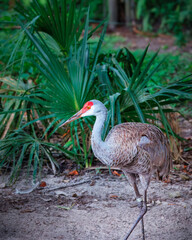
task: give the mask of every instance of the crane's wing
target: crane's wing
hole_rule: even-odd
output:
[[[144,167],[145,161],[147,166],[155,171],[158,169],[159,172],[162,172],[161,176],[162,175],[169,170],[170,163],[168,161],[169,156],[168,143],[166,139],[160,129],[159,129],[153,125],[140,123],[124,123],[116,126],[110,131],[105,141],[108,145],[112,146],[113,151],[111,151],[111,158],[113,158],[114,165],[124,166],[130,164],[137,159],[138,163]]]

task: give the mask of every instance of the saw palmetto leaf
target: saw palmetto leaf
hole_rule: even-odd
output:
[[[34,131],[30,132],[30,134],[22,130],[16,130],[9,133],[4,139],[0,141],[0,169],[6,169],[11,171],[10,178],[10,183],[16,180],[18,176],[26,161],[28,161],[27,168],[28,173],[32,171],[33,175],[33,180],[40,178],[42,169],[43,163],[48,162],[50,163],[50,169],[51,167],[54,174],[57,167],[58,169],[58,164],[52,155],[51,150],[52,149],[62,152],[66,155],[72,157],[73,155],[72,151],[68,151],[60,146],[56,144],[49,143],[44,140],[40,140],[36,135]]]
[[[81,41],[81,36],[83,32],[84,28],[84,22],[85,18],[84,16],[84,12],[82,12],[84,1],[80,1],[80,4],[77,5],[76,0],[71,1],[63,0],[62,1],[58,0],[48,0],[45,4],[41,4],[38,0],[32,0],[30,4],[27,7],[21,3],[17,2],[15,10],[18,12],[29,22],[34,21],[32,20],[38,16],[37,22],[35,20],[34,29],[38,32],[42,32],[47,34],[47,36],[50,35],[49,40],[51,36],[57,43],[59,47],[61,52],[66,56],[70,53],[70,47],[76,44]],[[102,23],[100,25],[91,31],[88,35],[90,38],[94,32],[100,27]]]
[[[89,35],[88,30],[89,16],[87,15],[84,30],[84,36],[79,46],[75,44],[74,48],[71,48],[70,57],[64,60],[64,62],[57,57],[49,48],[43,38],[38,34],[34,35],[30,30],[24,27],[26,34],[35,47],[37,51],[34,52],[34,56],[38,59],[38,65],[36,60],[33,62],[38,68],[41,73],[46,77],[47,81],[43,99],[46,99],[45,106],[50,113],[50,115],[46,115],[40,116],[34,120],[27,122],[25,126],[27,126],[36,121],[51,117],[55,117],[46,128],[45,133],[51,132],[50,136],[56,131],[57,131],[60,125],[83,106],[86,101],[96,97],[95,92],[95,85],[94,85],[96,65],[100,48],[103,40],[106,29],[106,24],[104,27],[101,36],[94,54],[90,57],[89,47],[87,43],[88,35]],[[78,146],[78,153],[83,153],[86,159],[89,153],[83,152],[79,140],[79,135],[75,134],[74,148]],[[83,139],[83,149],[85,150],[84,130],[82,129],[81,141]],[[82,128],[81,121],[78,126]],[[76,123],[73,128],[75,129]],[[88,147],[87,151],[89,151]]]
[[[46,103],[46,100],[42,98],[43,94],[43,90],[41,90],[37,87],[30,81],[25,83],[22,80],[18,81],[12,78],[8,77],[0,78],[0,82],[2,83],[1,90],[1,94],[0,95],[2,103],[2,109],[0,112],[0,135],[3,139],[9,131],[20,128],[23,124],[25,122],[31,121],[37,117],[41,111],[42,111],[44,115],[47,112],[44,107],[43,112],[42,110],[42,103]]]
[[[92,124],[91,120],[82,121],[78,121],[71,125],[71,134],[68,134],[68,142],[65,142],[63,147],[43,141],[48,140],[47,135],[52,136],[56,131],[64,133],[66,129],[61,130],[59,127],[67,118],[80,109],[86,101],[97,97],[95,92],[98,92],[95,82],[96,71],[95,71],[99,53],[106,29],[106,24],[102,32],[95,51],[90,54],[89,47],[87,40],[102,24],[89,32],[89,11],[83,24],[81,24],[81,10],[76,9],[75,1],[72,1],[69,6],[63,1],[55,1],[49,0],[45,6],[41,5],[38,1],[34,0],[28,12],[19,4],[17,10],[20,11],[29,22],[24,24],[20,22],[21,28],[21,34],[8,63],[8,67],[14,64],[19,47],[25,42],[24,53],[21,63],[27,60],[31,64],[35,65],[45,80],[39,85],[33,84],[33,80],[30,80],[32,86],[28,86],[25,80],[16,78],[11,80],[7,78],[2,79],[3,87],[0,93],[1,100],[3,100],[2,108],[0,113],[1,129],[1,133],[0,150],[2,158],[0,160],[0,168],[11,168],[11,179],[15,179],[26,161],[28,162],[28,170],[32,168],[34,180],[40,174],[44,160],[48,158],[53,170],[55,164],[51,152],[51,148],[57,149],[77,161],[79,165],[85,166],[89,166],[93,158],[90,145],[88,138]],[[26,53],[30,53],[30,58],[26,59]],[[15,129],[19,130],[11,132]]]
[[[36,48],[39,54],[34,53],[37,58],[41,64],[34,62],[41,72],[47,79],[46,92],[47,99],[49,100],[50,104],[49,108],[51,112],[55,112],[60,119],[66,119],[75,112],[79,110],[82,106],[90,97],[90,95],[93,91],[93,80],[94,82],[96,64],[99,51],[105,31],[106,27],[102,30],[101,39],[98,44],[95,54],[91,60],[89,53],[89,48],[87,44],[88,30],[88,14],[87,19],[85,25],[85,30],[83,40],[79,47],[76,46],[71,53],[71,57],[63,63],[51,52],[46,44],[41,37],[42,36],[37,37],[32,34],[28,29],[24,29],[27,35]]]
[[[109,60],[103,64],[98,69],[98,74],[100,81],[106,90],[107,94],[105,100],[110,103],[110,109],[108,119],[110,119],[106,125],[107,129],[115,124],[127,121],[133,121],[150,122],[152,121],[158,125],[163,127],[169,137],[169,134],[174,135],[174,134],[166,117],[165,113],[173,111],[169,104],[176,104],[180,101],[188,99],[192,99],[191,89],[192,85],[192,78],[189,76],[176,82],[168,84],[166,86],[153,83],[153,88],[149,83],[163,61],[163,60],[155,66],[154,63],[155,59],[157,56],[158,52],[154,53],[148,63],[143,66],[144,60],[147,55],[148,45],[138,61],[136,61],[133,55],[127,50],[123,49],[110,58],[105,58]],[[115,108],[115,106],[120,106],[120,108]]]

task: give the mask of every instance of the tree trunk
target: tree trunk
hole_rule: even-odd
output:
[[[109,28],[112,32],[113,31],[117,23],[117,21],[118,7],[117,0],[108,0],[109,17]]]
[[[134,25],[135,19],[135,7],[134,0],[125,0],[125,12],[126,18],[125,16],[126,26],[129,27],[130,27]]]

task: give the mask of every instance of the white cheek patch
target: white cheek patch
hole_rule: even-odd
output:
[[[94,105],[90,108],[92,109],[87,110],[86,112],[81,115],[81,117],[90,116],[94,115]]]

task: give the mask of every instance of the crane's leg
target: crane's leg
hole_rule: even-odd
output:
[[[140,194],[136,183],[136,179],[135,175],[131,174],[132,175],[134,176],[131,176],[134,180],[132,183],[135,193],[138,206],[140,210],[141,211],[143,207],[143,201]],[[145,240],[144,224],[144,220],[142,217],[141,222],[142,232],[143,240]]]
[[[140,211],[140,213],[138,217],[133,225],[131,229],[127,234],[124,239],[125,240],[127,240],[131,234],[132,232],[140,221],[142,220],[144,215],[146,214],[147,210],[147,190],[144,190],[144,198],[143,205]],[[144,232],[144,225],[142,226],[143,228],[143,232],[142,230],[143,234],[143,239],[145,239]]]
[[[139,193],[138,188],[135,182],[134,185],[133,185],[136,196],[136,200],[139,208],[140,210],[141,211],[142,211],[143,205],[143,201],[140,194]],[[142,236],[143,240],[145,240],[145,236],[144,225],[144,220],[142,216],[141,222]]]
[[[149,180],[150,180],[148,176],[139,175],[141,176],[139,176],[144,189],[145,189],[144,194],[144,203],[139,192],[136,182],[136,178],[135,174],[127,173],[125,170],[123,171],[128,180],[133,187],[135,192],[136,198],[138,205],[138,206],[140,210],[140,214],[136,221],[132,227],[131,229],[126,236],[124,240],[128,239],[128,238],[138,223],[140,221],[141,221],[142,229],[142,236],[143,240],[145,240],[144,222],[143,217],[144,215],[147,211],[147,189],[149,184]]]

